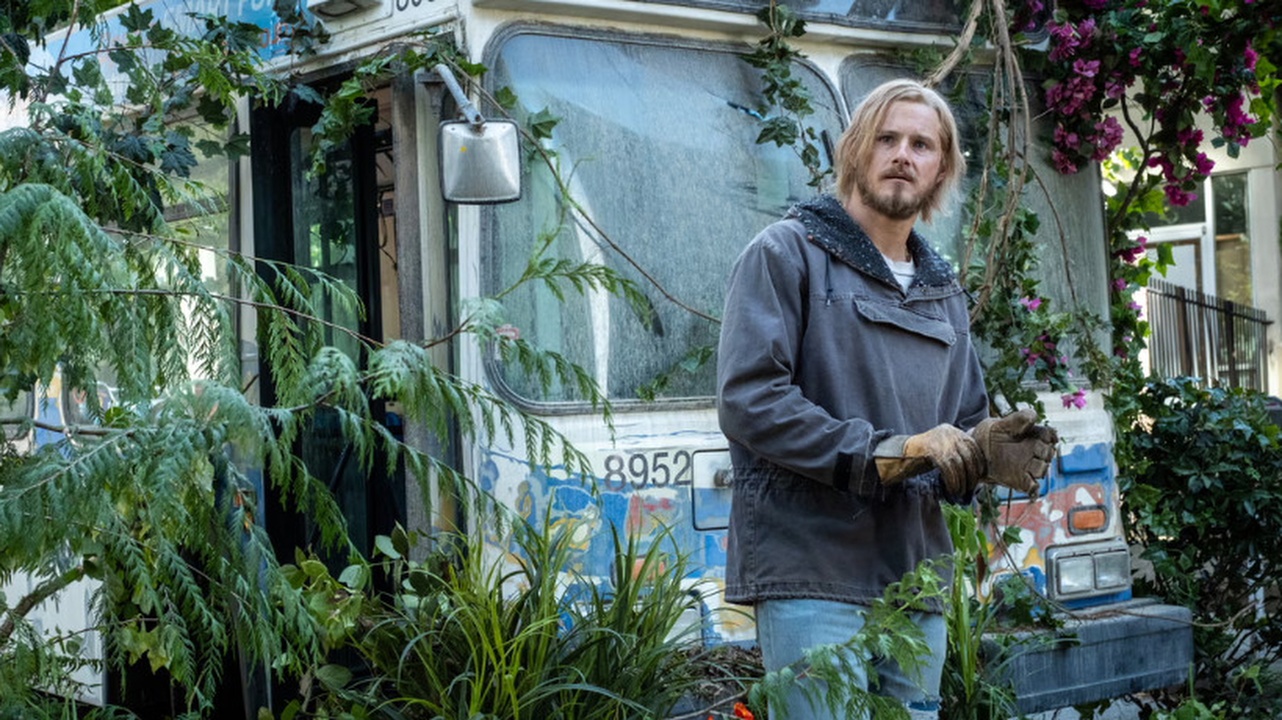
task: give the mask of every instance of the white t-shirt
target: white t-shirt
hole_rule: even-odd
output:
[[[882,255],[893,275],[905,292],[909,288],[916,273],[915,264],[911,259],[903,262],[894,260],[883,254]]]

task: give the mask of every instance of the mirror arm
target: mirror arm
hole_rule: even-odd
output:
[[[471,100],[466,95],[449,67],[443,63],[439,63],[432,70],[443,80],[458,106],[461,113],[471,125],[478,128],[484,124],[485,120]]]

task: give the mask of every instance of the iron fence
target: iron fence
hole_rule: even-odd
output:
[[[1195,376],[1218,385],[1268,391],[1266,329],[1271,322],[1262,310],[1192,290],[1158,279],[1151,279],[1147,291],[1147,310],[1151,331],[1148,344],[1150,372],[1166,377]]]

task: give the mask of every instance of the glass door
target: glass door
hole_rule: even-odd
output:
[[[382,335],[378,247],[378,197],[374,124],[362,125],[347,142],[325,154],[325,173],[310,173],[316,142],[311,129],[319,114],[318,106],[288,100],[280,107],[259,107],[252,114],[254,229],[258,256],[323,273],[345,284],[362,300],[364,313],[322,293],[311,298],[322,321],[323,341],[349,355],[359,368],[366,361],[358,336],[380,340]],[[404,485],[395,479],[396,471],[377,462],[367,471],[355,456],[355,448],[343,436],[337,412],[318,411],[309,430],[303,432],[296,451],[316,478],[325,483],[343,510],[354,545],[368,557],[376,534],[386,534],[404,515]],[[292,561],[294,547],[317,548],[320,531],[309,518],[287,511],[270,491],[264,502],[267,528],[281,560]],[[277,400],[269,371],[263,371],[262,402],[267,405]],[[386,423],[386,408],[374,406],[375,419]],[[346,558],[336,556],[333,563],[342,565]]]

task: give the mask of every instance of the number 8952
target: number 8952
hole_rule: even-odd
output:
[[[604,460],[602,478],[608,490],[622,491],[629,485],[639,490],[647,485],[658,487],[691,485],[693,480],[693,460],[691,451],[679,450],[675,451],[648,451],[629,453],[615,453],[607,455]]]

